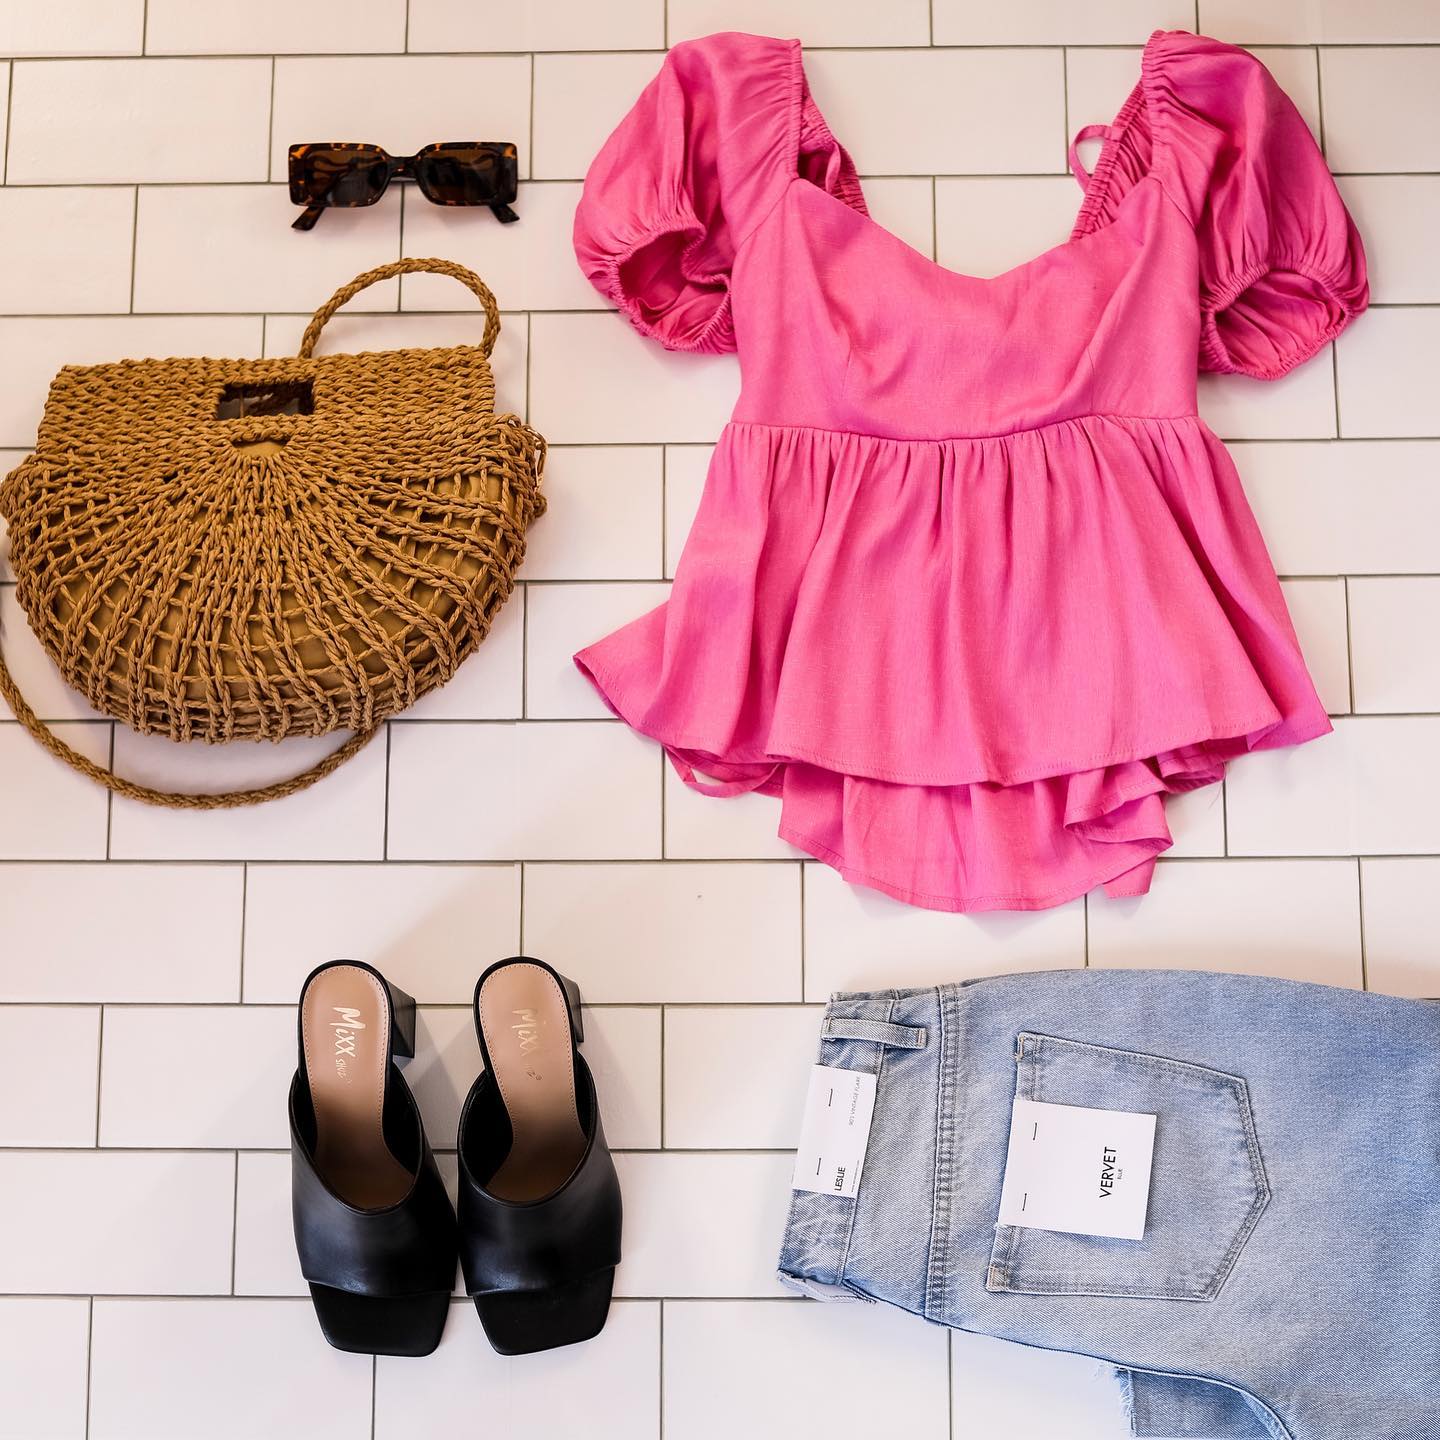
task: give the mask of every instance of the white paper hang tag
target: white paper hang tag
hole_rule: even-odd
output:
[[[850,1197],[856,1194],[866,1152],[876,1096],[876,1077],[871,1073],[815,1064],[811,1072],[792,1184],[793,1189]]]
[[[1155,1115],[1052,1104],[1017,1098],[1014,1103],[999,1218],[1002,1224],[1085,1235],[1132,1240],[1144,1238],[1156,1124]]]

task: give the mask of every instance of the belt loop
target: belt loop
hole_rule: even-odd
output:
[[[927,1033],[924,1027],[905,1026],[887,1022],[864,1019],[840,1017],[827,1017],[822,1024],[821,1039],[868,1041],[894,1048],[918,1050],[927,1046]]]

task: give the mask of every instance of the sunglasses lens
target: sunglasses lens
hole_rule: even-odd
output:
[[[518,164],[515,148],[509,145],[447,144],[431,148],[416,159],[414,170],[415,180],[424,195],[433,202],[452,206],[506,204],[515,200],[518,186]]]
[[[388,167],[382,151],[370,146],[319,146],[315,147],[295,147],[290,156],[290,193],[294,203],[311,203],[339,207],[368,206],[377,201],[388,183]]]

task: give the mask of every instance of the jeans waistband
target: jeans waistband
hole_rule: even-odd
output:
[[[786,1287],[821,1300],[870,1299],[846,1279],[847,1261],[874,1229],[928,1236],[933,1212],[935,1131],[941,1062],[943,990],[934,988],[832,994],[821,1022],[818,1064],[876,1075],[876,1102],[858,1191],[855,1198],[794,1190],[779,1263],[779,1279]]]

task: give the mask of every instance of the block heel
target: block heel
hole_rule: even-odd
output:
[[[467,1287],[492,1348],[504,1355],[520,1355],[581,1342],[598,1334],[606,1322],[620,1249],[622,1210],[618,1179],[604,1135],[593,1077],[577,1046],[583,1037],[579,986],[544,963],[521,955],[498,963],[482,974],[475,990],[474,1013],[485,1068],[467,1096],[459,1132],[461,1260]]]
[[[448,1311],[457,1253],[454,1213],[433,1159],[414,1098],[397,1065],[415,1050],[415,1001],[368,964],[338,960],[315,969],[303,985],[299,1007],[299,1063],[290,1091],[293,1221],[298,1255],[322,1332],[330,1345],[345,1351],[406,1356],[428,1355],[438,1345]]]
[[[391,1019],[391,1048],[395,1059],[409,1060],[414,1058],[416,1037],[416,1001],[392,982],[384,981],[389,994]]]
[[[559,981],[567,999],[571,1026],[576,1044],[584,1042],[584,1031],[581,996],[580,990],[576,982],[556,972],[556,977]]]

